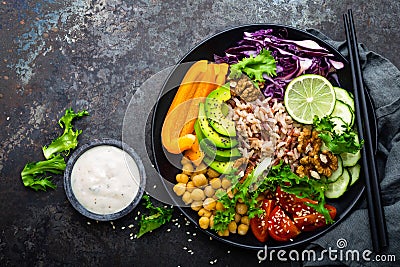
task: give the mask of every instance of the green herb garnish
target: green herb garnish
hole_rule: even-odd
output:
[[[143,198],[145,202],[144,204],[148,211],[148,215],[142,215],[140,222],[140,229],[138,235],[137,233],[137,238],[141,237],[143,235],[148,232],[152,231],[158,228],[164,224],[170,221],[172,217],[173,209],[169,208],[155,207],[150,200],[150,198],[148,195],[144,195]]]
[[[346,153],[350,153],[354,154],[360,150],[364,143],[364,139],[357,143],[357,133],[353,131],[353,129],[347,125],[342,126],[344,127],[343,131],[340,135],[334,131],[335,124],[331,120],[329,116],[320,119],[317,117],[314,118],[313,123],[314,129],[319,132],[319,137],[323,140],[325,144],[332,153],[337,154]]]

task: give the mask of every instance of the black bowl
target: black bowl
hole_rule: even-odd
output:
[[[241,40],[245,31],[253,32],[257,30],[270,28],[275,29],[285,28],[288,33],[288,39],[299,40],[309,39],[314,41],[326,48],[334,55],[336,60],[344,62],[344,68],[338,71],[338,76],[341,88],[352,88],[351,73],[348,61],[333,47],[324,41],[307,32],[288,26],[269,24],[257,24],[255,25],[247,25],[229,29],[215,35],[200,43],[187,54],[183,58],[174,69],[165,83],[154,111],[152,125],[152,150],[155,162],[155,165],[162,177],[171,183],[175,183],[175,175],[181,171],[171,164],[170,160],[174,158],[179,162],[180,155],[168,155],[168,160],[164,152],[160,138],[162,125],[167,112],[178,87],[184,76],[191,64],[182,64],[204,59],[213,61],[213,54],[224,55],[224,51],[228,48],[236,45],[239,40]],[[212,230],[202,230],[213,238],[232,245],[250,249],[263,249],[266,244],[271,249],[279,249],[292,247],[307,243],[331,230],[345,218],[350,212],[361,196],[365,188],[361,178],[338,200],[329,200],[328,203],[334,205],[337,210],[337,215],[335,219],[335,223],[313,232],[306,232],[302,233],[291,242],[285,242],[283,243],[270,240],[265,243],[259,242],[250,232],[246,236],[234,235],[227,237],[220,237]],[[196,212],[187,207],[185,208],[180,207],[184,215],[197,226],[199,217]],[[369,121],[376,126],[376,121],[372,104],[368,97],[367,105],[372,115]],[[179,201],[172,191],[171,196],[176,202],[179,207]],[[373,140],[377,140],[377,133],[372,131]],[[376,129],[376,127],[371,127],[371,129]],[[376,141],[374,144],[376,150]]]

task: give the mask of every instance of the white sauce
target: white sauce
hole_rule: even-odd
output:
[[[123,150],[111,145],[101,145],[92,148],[83,153],[76,161],[71,174],[71,180],[72,190],[76,198],[84,208],[92,212],[98,214],[111,214],[122,210],[130,204],[138,193],[140,182],[140,175],[139,170],[135,162],[131,156]]]

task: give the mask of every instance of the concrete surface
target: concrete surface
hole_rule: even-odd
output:
[[[61,265],[138,266],[153,266],[162,262],[165,266],[205,266],[210,264],[239,266],[258,264],[256,252],[243,250],[210,240],[190,223],[175,209],[173,221],[141,239],[132,239],[138,228],[137,218],[140,207],[130,215],[113,223],[99,223],[86,219],[75,211],[69,203],[64,193],[61,176],[53,177],[58,189],[45,192],[35,192],[23,186],[19,175],[25,163],[42,159],[41,148],[61,133],[56,121],[68,107],[89,110],[90,116],[76,123],[77,128],[82,129],[80,144],[102,137],[121,139],[123,117],[129,101],[141,84],[154,74],[174,64],[195,45],[205,38],[226,28],[247,23],[275,23],[295,26],[302,29],[316,28],[335,40],[344,40],[342,15],[349,8],[353,9],[360,42],[391,60],[396,66],[400,66],[400,57],[398,51],[400,2],[388,0],[355,1],[345,0],[322,1],[302,0],[244,1],[233,0],[213,1],[205,0],[184,2],[153,0],[134,1],[130,0],[71,0],[65,1],[43,0],[0,0],[0,235],[0,266],[57,266]]]

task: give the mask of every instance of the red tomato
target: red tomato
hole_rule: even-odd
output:
[[[308,203],[317,204],[318,202],[314,200],[307,198],[299,198],[292,194],[287,193],[283,191],[278,186],[276,193],[276,198],[279,205],[287,212],[292,215],[295,225],[302,231],[312,231],[316,229],[327,225],[324,216],[313,208],[305,204]],[[330,205],[326,204],[325,206],[328,210],[332,219],[334,219],[336,215],[336,208]]]
[[[250,226],[253,233],[256,238],[261,242],[265,242],[268,238],[268,218],[269,218],[272,211],[275,206],[275,200],[265,199],[262,202],[261,207],[264,211],[264,214],[255,217],[250,220]]]
[[[278,204],[272,212],[268,221],[268,233],[274,240],[283,242],[288,241],[296,237],[301,232],[290,218]]]
[[[326,226],[326,221],[324,216],[320,213],[315,211],[311,213],[307,211],[301,211],[294,215],[293,218],[295,224],[300,230],[305,231],[313,231],[319,228]],[[332,219],[334,219],[336,215],[336,208],[330,205],[326,204],[325,207],[327,208]]]

